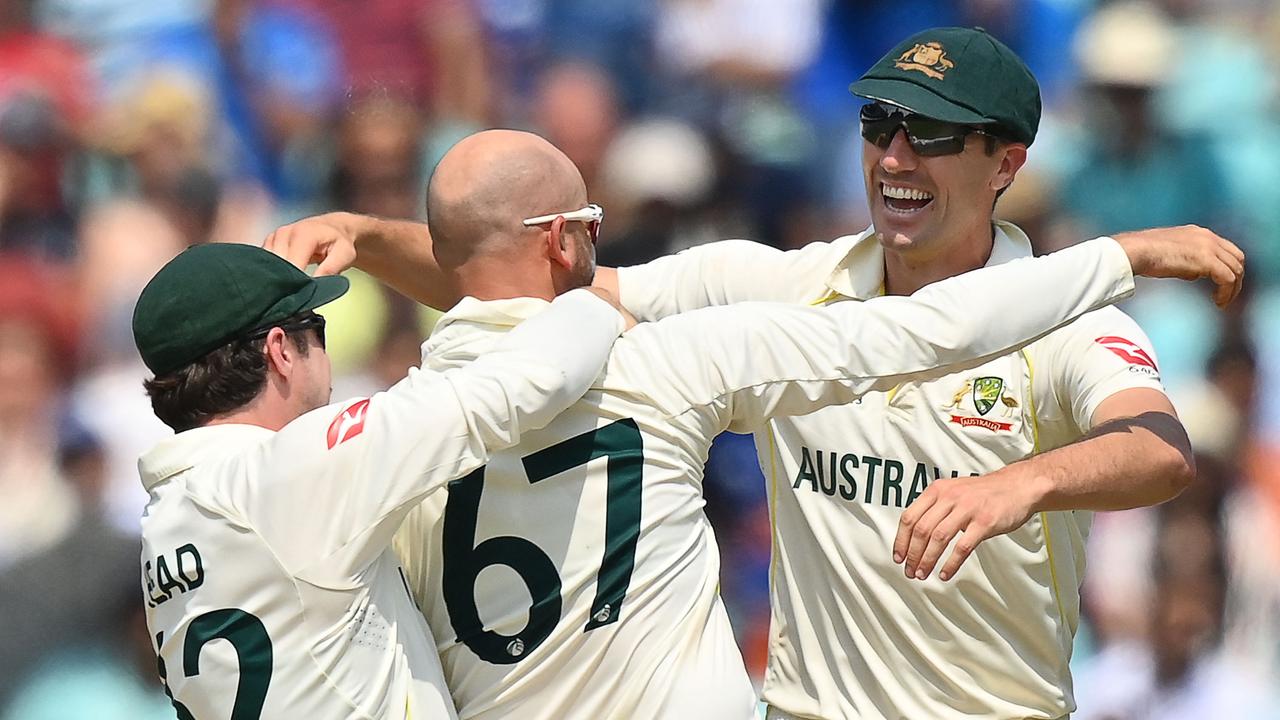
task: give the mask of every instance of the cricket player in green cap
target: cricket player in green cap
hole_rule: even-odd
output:
[[[1015,352],[962,372],[869,393],[860,401],[798,417],[773,417],[754,432],[767,481],[773,534],[770,652],[763,693],[769,717],[838,720],[982,718],[1058,720],[1075,709],[1068,663],[1079,616],[1079,589],[1091,511],[1152,505],[1176,495],[1195,475],[1186,434],[1160,384],[1158,364],[1146,336],[1122,311],[1103,307]],[[905,39],[851,87],[870,101],[861,112],[864,178],[873,224],[861,233],[787,252],[744,241],[713,242],[639,267],[597,270],[595,285],[618,290],[624,306],[644,321],[711,306],[761,300],[821,306],[857,303],[883,295],[908,295],[939,280],[1032,255],[1031,242],[1017,227],[993,218],[996,199],[1014,180],[1035,137],[1040,115],[1038,84],[1015,53],[980,29],[934,28]],[[319,260],[322,274],[356,264],[427,304],[450,308],[459,295],[438,267],[423,225],[335,213],[281,228],[268,245],[297,264]],[[1191,226],[1118,234],[1137,275],[1213,279],[1220,306],[1239,293],[1245,258],[1237,247],[1206,229]],[[1052,282],[1006,308],[1011,319],[1059,289]]]
[[[423,498],[487,462],[491,453],[520,442],[522,433],[541,428],[582,395],[600,371],[625,322],[615,308],[583,289],[537,305],[536,316],[482,359],[444,372],[413,370],[387,393],[331,405],[323,318],[312,311],[347,291],[345,277],[313,278],[260,247],[216,244],[188,249],[159,271],[140,295],[132,324],[138,349],[155,377],[145,383],[154,411],[178,433],[141,457],[139,468],[149,499],[142,521],[142,568],[146,614],[162,681],[180,720],[290,718],[313,720],[455,718],[435,648],[388,544],[404,516]]]

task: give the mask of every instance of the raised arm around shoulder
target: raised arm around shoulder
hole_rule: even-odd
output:
[[[1112,304],[1134,293],[1134,280],[1125,250],[1109,238],[1099,238],[1041,257],[1020,259],[992,267],[983,268],[934,283],[905,298],[881,297],[867,302],[883,304],[896,322],[884,326],[887,337],[903,355],[942,366],[965,363],[1018,349],[1089,311]]]
[[[362,270],[422,304],[442,309],[451,308],[462,296],[440,269],[433,255],[431,238],[426,224],[412,221],[392,220],[345,212],[334,212],[309,217],[278,228],[265,239],[264,247],[301,268],[318,262],[317,275],[338,274],[352,267]]]
[[[849,237],[830,242],[816,242],[796,250],[784,251],[759,243],[743,240],[728,240],[702,245],[637,266],[618,268],[611,279],[615,284],[624,307],[642,321],[650,321],[701,308],[753,301],[778,302],[802,302],[813,299],[806,296],[816,284],[820,285],[851,246]]]
[[[686,366],[665,371],[666,380],[690,407],[722,404],[736,429],[746,429],[770,416],[803,414],[908,380],[927,379],[977,365],[1022,346],[1094,308],[1117,300],[1132,292],[1133,283],[1125,253],[1112,240],[1100,239],[1046,257],[1022,260],[944,280],[907,297],[883,297],[863,302],[844,302],[821,308],[755,302],[688,313],[639,330],[638,340],[650,335],[667,347],[666,360]],[[1045,294],[1043,288],[1056,286],[1057,293]]]
[[[513,330],[494,350],[470,364],[441,373],[413,368],[402,382],[372,398],[322,408],[302,416],[277,433],[265,451],[266,475],[252,492],[250,515],[289,568],[309,567],[311,582],[335,582],[360,568],[386,546],[405,512],[429,493],[487,463],[492,453],[518,443],[523,432],[543,427],[582,396],[602,370],[624,323],[615,308],[585,290],[572,292],[556,300],[549,309]],[[331,563],[311,564],[319,558],[331,558]],[[299,516],[299,507],[307,507],[310,514]]]
[[[498,346],[472,363],[444,373],[455,386],[465,407],[469,408],[469,425],[488,453],[518,444],[522,432],[543,427],[582,396],[603,370],[614,342],[624,329],[624,320],[616,309],[587,290],[575,290],[557,298],[548,310],[525,322],[508,334]]]

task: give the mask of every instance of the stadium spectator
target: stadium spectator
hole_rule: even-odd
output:
[[[1166,84],[1181,62],[1175,33],[1158,9],[1144,2],[1128,1],[1105,7],[1083,25],[1075,45],[1085,84],[1087,121],[1076,155],[1080,164],[1067,175],[1063,188],[1064,208],[1082,224],[1085,233],[1122,231],[1136,228],[1194,223],[1215,227],[1230,214],[1229,200],[1224,191],[1224,174],[1209,150],[1206,140],[1168,127],[1155,102],[1157,91]]]
[[[408,101],[437,119],[449,119],[480,123],[489,118],[490,97],[486,50],[472,3],[465,0],[365,0],[357,3],[346,0],[281,0],[289,5],[309,9],[327,20],[337,33],[346,69],[343,88],[348,97],[359,99],[372,94]]]
[[[78,146],[92,107],[93,89],[83,57],[74,46],[37,30],[32,24],[28,4],[17,0],[4,0],[0,5],[0,250],[33,252],[58,261],[73,256],[77,216],[74,196],[63,180]]]
[[[1202,720],[1206,718],[1265,718],[1274,709],[1274,699],[1268,697],[1259,677],[1221,652],[1221,634],[1226,590],[1221,539],[1217,529],[1217,517],[1205,517],[1195,507],[1166,514],[1157,546],[1164,551],[1163,562],[1158,563],[1147,642],[1121,642],[1105,650],[1084,667],[1077,678],[1079,705],[1073,716],[1087,720],[1145,720]],[[1180,550],[1195,550],[1190,555]]]
[[[0,710],[15,687],[43,658],[67,645],[91,639],[110,625],[113,607],[100,602],[123,584],[137,591],[137,540],[110,528],[100,514],[101,471],[95,440],[68,417],[65,400],[68,384],[76,367],[77,327],[71,288],[63,275],[28,258],[0,257],[0,495],[0,609],[5,629],[0,647]]]

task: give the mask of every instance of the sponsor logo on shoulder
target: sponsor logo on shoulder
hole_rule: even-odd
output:
[[[338,445],[359,435],[364,429],[370,399],[364,399],[353,404],[343,410],[330,424],[327,434],[327,448],[332,449]]]
[[[1102,336],[1095,339],[1097,343],[1127,363],[1130,371],[1153,376],[1158,376],[1158,368],[1153,358],[1142,348],[1128,339],[1117,336]]]

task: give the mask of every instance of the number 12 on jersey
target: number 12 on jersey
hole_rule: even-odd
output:
[[[549,637],[559,619],[562,611],[561,578],[552,560],[541,548],[525,538],[495,535],[474,546],[479,506],[484,487],[484,467],[450,484],[443,524],[443,595],[450,619],[458,638],[482,659],[493,664],[512,664],[520,661]],[[641,520],[643,439],[634,419],[623,419],[556,444],[525,457],[522,462],[531,485],[601,457],[607,458],[606,541],[597,581],[597,589],[584,632],[616,622],[621,616],[622,605],[632,577]],[[533,601],[525,628],[510,636],[483,628],[475,596],[475,582],[484,568],[499,564],[508,566],[522,577]]]

